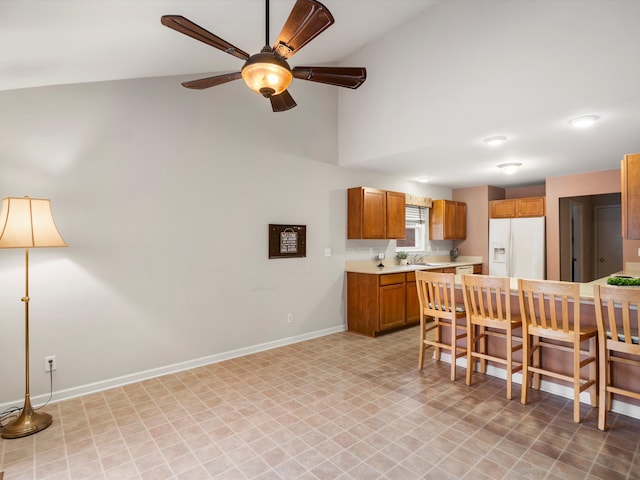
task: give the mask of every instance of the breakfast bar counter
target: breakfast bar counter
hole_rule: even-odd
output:
[[[365,263],[357,262],[346,267],[347,281],[347,318],[349,331],[366,335],[374,336],[404,327],[417,325],[420,319],[415,278],[415,270],[433,270],[454,273],[457,266],[470,265],[481,266],[481,259],[463,260],[456,262],[433,262],[429,265],[390,265],[379,268],[372,262]],[[594,301],[594,286],[605,285],[609,276],[589,282],[580,284],[580,312],[582,324],[596,326],[596,319]],[[614,368],[613,375],[622,387],[640,390],[640,372],[625,364],[617,364]],[[640,402],[627,398],[620,402],[614,394],[614,410],[624,414],[640,417]],[[545,361],[570,374],[571,362],[560,352],[551,351],[549,355],[545,356]],[[542,389],[565,396],[570,396],[571,388],[558,380],[543,382]],[[518,278],[511,278],[511,308],[513,313],[519,314],[520,308],[518,297]],[[630,263],[625,270],[616,274],[640,277],[640,263]],[[502,355],[505,348],[503,343],[490,338],[488,347],[490,352]],[[456,274],[456,303],[463,306],[462,289],[462,274]],[[504,379],[505,372],[501,365],[490,365],[489,372]],[[466,358],[457,360],[462,366],[466,366]],[[418,356],[417,337],[416,332],[416,366]],[[463,347],[467,340],[463,339],[459,342]],[[522,334],[517,330],[517,337]]]

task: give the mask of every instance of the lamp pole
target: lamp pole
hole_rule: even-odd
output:
[[[47,413],[34,411],[30,401],[29,350],[29,249],[25,247],[25,296],[21,299],[25,305],[25,397],[23,409],[19,417],[1,429],[0,436],[8,439],[21,437],[35,433],[48,427],[52,422],[52,416]]]

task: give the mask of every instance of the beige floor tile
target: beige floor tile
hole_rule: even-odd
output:
[[[471,387],[465,385],[461,374],[455,383],[449,380],[449,365],[429,359],[423,371],[417,371],[418,331],[414,327],[373,339],[345,332],[72,399],[45,407],[55,418],[50,428],[26,438],[0,441],[0,471],[5,471],[4,480],[180,479],[269,480],[467,479],[604,479],[617,478],[640,479],[640,420],[611,413],[609,432],[597,431],[597,411],[584,404],[582,424],[572,423],[571,400],[535,391],[526,407],[518,401],[519,386],[514,386],[514,401],[504,399],[504,380],[477,374]]]

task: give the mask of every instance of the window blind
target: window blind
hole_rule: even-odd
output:
[[[426,224],[426,208],[421,206],[407,205],[406,204],[405,209],[406,224]]]

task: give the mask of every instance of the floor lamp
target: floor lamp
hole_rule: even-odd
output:
[[[60,235],[54,223],[49,199],[42,199],[26,197],[8,197],[3,199],[0,214],[0,248],[25,248],[25,295],[22,299],[25,307],[25,399],[23,408],[19,417],[2,428],[0,436],[4,438],[19,438],[35,433],[44,429],[52,423],[52,416],[43,412],[38,412],[33,409],[30,401],[29,354],[29,249],[43,247],[66,247],[67,245]]]

